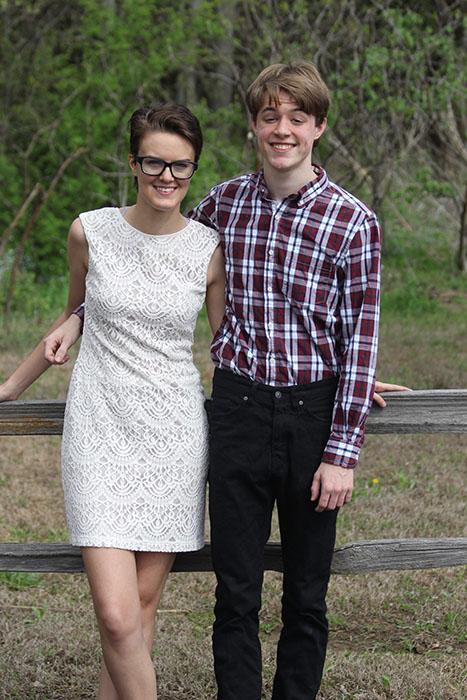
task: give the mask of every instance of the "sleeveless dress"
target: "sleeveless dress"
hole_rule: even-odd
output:
[[[80,214],[89,248],[89,266],[86,281],[86,312],[81,346],[71,379],[66,406],[62,445],[62,476],[70,541],[77,546],[117,547],[130,550],[178,552],[200,549],[204,543],[204,514],[207,465],[207,421],[204,408],[204,396],[199,373],[193,363],[192,346],[195,323],[205,297],[207,268],[219,240],[216,232],[197,222],[188,220],[186,227],[171,235],[148,235],[132,227],[117,208],[104,208]]]

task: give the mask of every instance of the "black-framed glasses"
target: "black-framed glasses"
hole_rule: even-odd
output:
[[[140,164],[141,170],[144,174],[151,176],[161,176],[167,167],[175,179],[190,179],[198,167],[198,163],[188,160],[182,160],[170,162],[151,156],[137,156],[133,159]]]

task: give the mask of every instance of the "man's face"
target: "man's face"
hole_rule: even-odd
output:
[[[289,173],[298,169],[311,168],[311,155],[315,140],[319,138],[326,128],[326,120],[317,127],[315,117],[301,110],[293,98],[286,91],[279,91],[279,103],[276,107],[266,98],[252,125],[257,138],[258,148],[264,160],[264,164],[277,172]]]

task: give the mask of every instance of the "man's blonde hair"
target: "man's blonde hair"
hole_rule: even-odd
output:
[[[301,110],[315,117],[317,125],[321,124],[327,116],[330,103],[330,93],[316,66],[310,62],[304,61],[296,61],[285,64],[279,63],[270,65],[262,71],[249,87],[246,96],[247,106],[251,116],[255,121],[259,111],[268,97],[269,104],[279,105],[279,91],[285,91],[293,98]]]

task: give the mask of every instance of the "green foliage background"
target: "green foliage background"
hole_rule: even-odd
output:
[[[410,3],[383,0],[379,3],[336,0],[283,2],[278,0],[195,0],[135,2],[131,0],[23,1],[0,0],[1,52],[0,237],[7,229],[36,182],[46,191],[64,161],[82,147],[85,151],[68,166],[34,223],[21,256],[11,301],[12,312],[47,315],[60,307],[66,294],[66,233],[78,211],[132,202],[134,196],[127,166],[127,120],[136,107],[156,101],[178,101],[190,105],[202,122],[206,146],[186,203],[187,208],[201,198],[212,184],[257,166],[255,150],[249,136],[244,97],[247,86],[265,64],[302,57],[316,62],[333,92],[330,127],[317,153],[332,178],[373,205],[384,224],[388,281],[415,275],[424,291],[431,285],[463,286],[453,277],[461,263],[458,250],[465,193],[466,155],[461,146],[465,130],[462,49],[465,26],[459,2]],[[27,208],[7,242],[0,265],[0,305],[4,306],[11,283],[11,271],[27,222],[41,199],[40,194]],[[401,292],[394,309],[408,311]]]

